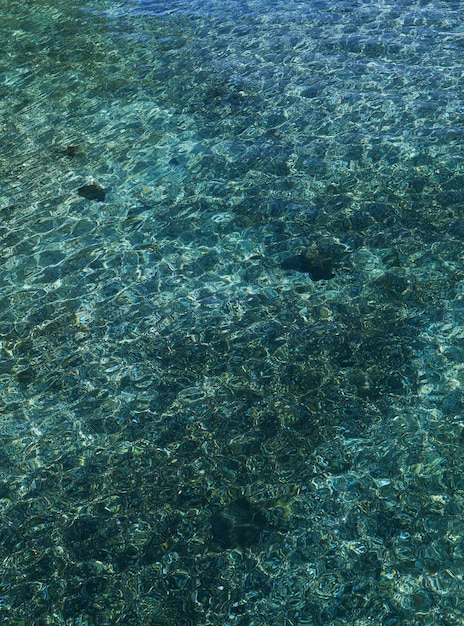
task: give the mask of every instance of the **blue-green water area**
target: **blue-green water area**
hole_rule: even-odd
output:
[[[450,0],[249,0],[137,1],[1,0],[0,85],[0,622],[17,626],[455,626],[464,622],[464,55],[464,5]]]

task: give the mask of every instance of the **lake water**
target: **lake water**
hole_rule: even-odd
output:
[[[0,72],[1,113],[0,470],[0,618],[16,626],[276,626],[454,626],[464,621],[464,253],[464,5],[454,1],[254,0],[182,0],[57,2],[0,0],[2,40]]]

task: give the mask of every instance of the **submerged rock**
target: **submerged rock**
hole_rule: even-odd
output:
[[[64,150],[64,155],[68,157],[72,158],[77,155],[77,150],[76,146],[72,145],[68,145]]]
[[[256,542],[261,532],[267,525],[267,519],[260,509],[245,498],[243,497],[232,502],[221,511],[212,517],[212,529],[214,538],[223,548],[244,547],[249,546]]]
[[[85,185],[80,187],[77,191],[79,195],[87,199],[92,200],[96,200],[102,202],[105,200],[106,195],[106,191],[102,186],[94,184],[89,185]]]
[[[286,258],[281,263],[282,269],[287,270],[300,271],[298,272],[308,273],[312,281],[327,280],[332,278],[336,275],[332,272],[333,266],[333,260],[330,258],[321,258],[315,255],[311,256],[305,254],[301,254]]]

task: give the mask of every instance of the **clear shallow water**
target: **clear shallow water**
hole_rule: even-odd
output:
[[[463,82],[463,10],[460,3],[249,2],[89,3],[80,9],[67,2],[2,3],[1,110],[1,377],[1,618],[13,624],[260,624],[454,624],[462,622],[463,510],[462,398]],[[221,511],[251,514],[242,497],[267,518],[250,541],[221,530]],[[333,264],[334,278],[312,282],[307,274],[281,270],[282,259],[306,253]],[[84,198],[77,189],[98,184],[106,191],[104,202]]]

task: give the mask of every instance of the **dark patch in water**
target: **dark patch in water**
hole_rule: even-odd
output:
[[[76,146],[70,145],[69,145],[65,148],[64,153],[64,155],[68,157],[72,158],[77,155],[77,150]]]
[[[86,185],[81,187],[77,189],[78,195],[79,195],[87,199],[92,200],[96,200],[102,202],[105,200],[106,192],[102,186],[94,184],[90,185]]]
[[[312,281],[328,280],[334,277],[335,275],[332,271],[333,267],[333,263],[332,259],[312,257],[302,254],[284,259],[281,263],[282,269],[287,270],[300,271],[298,272],[308,273]]]
[[[260,509],[245,498],[242,497],[232,502],[221,511],[214,515],[211,520],[214,539],[224,548],[243,547],[253,545],[258,539],[260,534],[267,525],[267,519]]]

